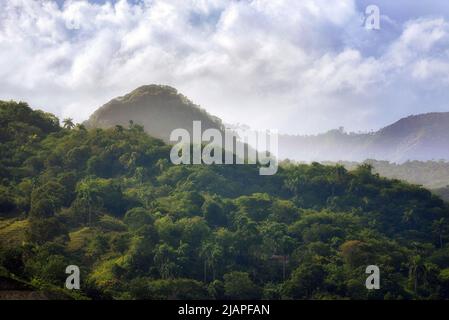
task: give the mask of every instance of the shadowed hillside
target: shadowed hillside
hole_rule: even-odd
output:
[[[201,122],[203,130],[210,128],[222,129],[221,120],[212,116],[198,106],[194,104],[184,96],[178,93],[176,89],[168,86],[154,85],[147,85],[138,88],[122,97],[115,98],[94,112],[85,124],[89,127],[107,128],[117,125],[128,126],[130,120],[139,125],[143,125],[146,132],[152,136],[159,138],[167,142],[172,131],[177,128],[183,128],[192,131],[192,122],[197,120]]]

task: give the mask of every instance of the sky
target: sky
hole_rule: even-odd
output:
[[[88,1],[0,0],[0,100],[24,100],[34,107],[54,113],[61,118],[70,117],[79,122],[87,119],[93,111],[111,99],[125,94],[140,86],[153,83],[170,85],[212,114],[218,116],[228,123],[242,123],[256,129],[277,129],[280,133],[301,134],[314,134],[342,126],[348,131],[365,131],[376,130],[407,115],[438,111],[449,111],[449,2],[445,0],[304,0],[300,1],[244,0],[146,0]],[[376,4],[380,13],[380,30],[366,29],[366,7]]]

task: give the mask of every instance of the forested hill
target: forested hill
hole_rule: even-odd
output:
[[[176,89],[168,86],[156,85],[146,85],[138,88],[122,97],[116,98],[107,103],[94,112],[85,124],[89,128],[108,128],[117,125],[128,126],[130,121],[143,126],[148,134],[168,142],[170,134],[174,129],[183,128],[192,132],[192,121],[201,121],[202,129],[204,130],[210,128],[222,129],[222,124],[220,119],[209,114],[198,106],[194,104],[184,96],[178,93]]]
[[[363,162],[370,164],[373,168],[373,172],[377,173],[384,177],[406,181],[413,184],[423,185],[426,188],[440,195],[444,200],[449,201],[449,162],[445,161],[407,161],[400,164],[369,159]],[[323,164],[332,165],[338,164],[343,165],[347,170],[352,170],[361,164],[357,162],[339,161],[337,162],[322,162]]]
[[[384,160],[400,163],[410,160],[417,160],[421,161],[445,159],[449,161],[449,112],[414,115],[404,118],[378,131],[369,133],[348,133],[341,129],[331,130],[323,134],[305,136],[281,134],[279,138],[279,158],[300,161],[355,161],[359,162],[369,159]],[[201,121],[203,130],[210,128],[224,129],[221,119],[206,112],[172,87],[152,84],[140,87],[122,97],[115,98],[95,111],[85,123],[87,128],[109,128],[118,125],[127,126],[130,120],[137,124],[143,125],[146,132],[167,142],[170,134],[174,129],[183,128],[192,132],[192,121],[196,120]]]
[[[306,299],[434,299],[449,298],[449,209],[445,203],[425,189],[396,180],[384,179],[373,173],[370,165],[362,165],[349,172],[341,166],[285,164],[274,176],[259,176],[257,167],[250,165],[172,165],[169,160],[170,147],[146,134],[141,126],[133,124],[102,129],[89,129],[66,120],[64,129],[53,115],[31,109],[24,103],[0,102],[0,276],[19,279],[39,292],[62,291],[66,277],[65,270],[68,265],[78,265],[81,270],[81,291],[69,294],[74,298],[171,299],[223,298]],[[381,271],[381,289],[368,291],[365,286],[367,265],[378,265]]]

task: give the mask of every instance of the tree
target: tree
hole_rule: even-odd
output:
[[[326,273],[324,269],[321,265],[316,263],[314,264],[307,263],[300,266],[294,271],[290,280],[286,283],[283,291],[285,296],[290,297],[296,299],[308,299],[312,298],[315,293],[319,291],[323,288],[323,282],[326,276]]]
[[[227,224],[227,218],[221,205],[215,201],[211,199],[207,199],[203,204],[202,209],[203,215],[209,225],[213,227],[224,226]]]
[[[123,196],[121,186],[112,179],[93,178],[89,177],[79,182],[76,187],[77,199],[80,202],[85,204],[87,211],[89,225],[92,225],[93,214],[105,211],[115,216],[123,216],[128,206],[128,202]]]
[[[88,225],[91,226],[92,224],[92,207],[94,203],[95,202],[93,201],[98,202],[98,198],[95,198],[94,192],[86,183],[82,183],[77,187],[77,191],[79,198],[82,202],[86,203],[87,207],[88,221]]]
[[[204,241],[200,250],[200,255],[204,262],[204,282],[207,282],[208,277],[207,276],[207,268],[211,269],[212,273],[212,281],[215,281],[216,277],[216,269],[219,263],[223,262],[223,250],[217,243],[210,241]]]
[[[209,297],[207,290],[200,282],[190,279],[165,279],[151,280],[143,278],[136,278],[131,283],[131,290],[133,298],[137,299],[178,300],[189,300],[208,299]]]
[[[374,260],[369,258],[372,256],[372,252],[366,243],[358,240],[351,240],[343,243],[340,247],[341,253],[345,261],[350,267],[354,268],[359,266],[368,265],[370,260]]]
[[[293,202],[288,200],[280,200],[280,199],[273,202],[271,218],[277,222],[289,224],[291,224],[298,219],[299,215],[299,209],[295,206]]]
[[[45,218],[33,217],[29,219],[30,224],[26,234],[28,240],[34,243],[41,244],[53,241],[57,236],[67,234],[67,226],[65,225],[55,217]]]
[[[31,196],[31,200],[30,216],[40,216],[42,217],[54,215],[63,205],[67,203],[70,198],[67,191],[63,185],[56,181],[51,180],[42,185],[33,189]]]
[[[413,290],[417,296],[418,293],[418,288],[420,280],[425,277],[426,270],[426,266],[421,256],[419,255],[415,255],[411,257],[409,265],[409,278],[412,284]]]
[[[14,212],[17,206],[14,197],[14,195],[5,188],[1,186],[0,187],[0,215],[5,215]]]
[[[174,277],[179,269],[175,262],[176,260],[176,250],[166,244],[161,244],[156,247],[154,257],[154,262],[158,269],[162,279],[169,279]]]
[[[128,210],[125,215],[124,220],[124,221],[128,226],[131,230],[137,230],[142,227],[146,225],[153,224],[154,220],[153,216],[151,215],[149,211],[144,208],[140,207],[135,207],[135,208]]]
[[[210,228],[202,217],[197,216],[192,218],[183,218],[176,222],[176,225],[179,226],[179,230],[181,230],[181,239],[184,243],[188,243],[191,247],[200,247],[202,242],[208,237],[210,233]]]
[[[439,244],[440,248],[443,248],[444,246],[443,240],[444,242],[444,236],[448,234],[449,230],[449,225],[446,219],[445,218],[441,218],[433,222],[432,227],[433,231],[437,236],[439,240]]]
[[[82,279],[88,280],[79,294],[94,298],[198,299],[210,297],[220,299],[286,298],[309,299],[448,299],[449,255],[446,244],[448,237],[448,206],[425,188],[373,174],[373,168],[351,164],[352,169],[333,164],[282,164],[274,177],[260,177],[257,166],[248,165],[206,166],[173,166],[169,160],[170,146],[147,135],[139,125],[103,129],[78,126],[74,130],[68,120],[62,124],[52,115],[30,109],[25,103],[0,102],[0,273],[11,273],[25,281],[51,288],[52,283],[60,287],[65,280],[64,268],[69,264],[82,265]],[[375,162],[376,173],[382,167],[403,172],[398,177],[411,176],[422,166],[441,178],[446,176],[448,164],[411,162],[401,165]],[[381,289],[369,291],[365,288],[366,266],[372,264],[381,267]]]
[[[64,255],[64,248],[59,245],[51,243],[46,243],[34,249],[34,255],[30,256],[25,262],[25,272],[33,275],[34,278],[61,287],[65,282],[66,276],[65,271],[66,267],[70,264]]]
[[[259,299],[261,295],[261,289],[256,285],[255,285],[246,272],[239,272],[235,271],[224,275],[224,284],[225,294],[227,298],[234,299],[248,300],[253,299]]]
[[[63,124],[64,128],[69,129],[69,130],[74,128],[75,126],[74,122],[73,124],[73,119],[71,118],[66,118],[63,120]]]

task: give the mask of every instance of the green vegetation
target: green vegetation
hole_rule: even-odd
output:
[[[221,130],[223,126],[220,119],[211,115],[199,106],[190,101],[187,97],[179,93],[176,89],[169,86],[159,85],[152,85],[142,86],[123,96],[110,101],[95,111],[85,123],[87,128],[110,128],[117,125],[128,126],[129,121],[144,126],[147,133],[153,137],[159,138],[168,143],[171,132],[175,129],[180,128],[186,128],[192,135],[192,123],[194,120],[201,121],[202,129],[213,128]],[[65,121],[63,126],[68,127]]]
[[[370,159],[363,162],[372,165],[375,173],[378,173],[382,176],[393,179],[405,180],[410,183],[421,185],[430,189],[437,189],[449,186],[449,162],[441,160],[442,161],[407,161],[400,164]],[[361,163],[340,161],[336,163],[322,162],[325,164],[339,164],[344,165],[346,169],[350,170],[354,169]]]
[[[128,128],[90,129],[65,121],[63,128],[53,115],[31,110],[25,103],[0,102],[0,265],[0,269],[37,287],[64,287],[65,267],[71,263],[81,268],[81,290],[75,298],[156,299],[415,299],[449,299],[449,208],[442,200],[424,188],[374,174],[370,165],[364,163],[350,172],[340,165],[302,164],[283,164],[275,176],[259,176],[257,167],[252,165],[174,166],[169,161],[169,146],[147,135],[141,126],[131,123]],[[381,272],[381,289],[369,291],[365,287],[367,265],[379,265]]]
[[[7,220],[0,220],[0,243],[4,246],[10,248],[21,246],[25,239],[25,234],[28,229],[29,225],[28,220],[5,219]]]
[[[382,161],[370,159],[363,162],[373,166],[373,172],[387,178],[403,180],[416,185],[421,185],[429,189],[446,201],[449,201],[449,162],[441,160],[439,161],[408,161],[399,164],[386,161]],[[349,170],[354,170],[361,164],[357,162],[340,161],[338,162],[322,162],[323,164],[332,165],[342,165]]]

